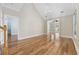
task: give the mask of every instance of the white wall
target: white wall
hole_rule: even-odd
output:
[[[67,15],[69,16],[65,16],[56,18],[53,19],[60,19],[60,35],[64,37],[72,37],[73,33],[73,16],[71,15]]]
[[[21,9],[20,17],[19,30],[19,39],[23,39],[34,36],[39,35],[45,33],[44,26],[46,27],[44,21],[36,10],[32,4],[25,4],[22,10]]]
[[[61,36],[63,36],[72,37],[73,33],[73,16],[72,15],[68,16],[60,17],[60,25],[61,27],[60,26]]]

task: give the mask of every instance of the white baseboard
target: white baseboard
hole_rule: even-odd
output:
[[[43,33],[39,34],[36,34],[28,36],[18,37],[18,40],[26,39],[29,38],[42,35],[46,34],[47,33]]]
[[[61,35],[61,37],[72,38],[73,40],[73,36],[63,35]]]
[[[77,54],[79,55],[79,52],[78,45],[77,45],[75,40],[79,39],[78,38],[77,36],[71,36],[61,35],[61,37],[72,38],[73,41],[76,49]]]
[[[79,56],[79,52],[78,45],[77,45],[75,40],[79,39],[78,38],[77,36],[74,36],[73,40],[76,50],[76,51]]]

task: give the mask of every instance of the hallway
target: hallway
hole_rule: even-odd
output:
[[[2,3],[4,4],[0,4],[1,8],[0,6],[0,30],[1,28],[0,33],[0,42],[2,46],[3,47],[5,48],[2,49],[3,54],[1,55],[8,55],[6,54],[13,55],[75,55],[79,54],[79,25],[78,27],[79,23],[78,23],[79,21],[79,10],[78,8],[79,4],[71,3],[73,4],[69,3],[65,4],[66,3],[38,3],[40,4],[36,3],[30,3],[26,4],[28,3],[23,4],[25,3],[20,4],[16,3],[9,4],[8,2],[8,4]],[[76,37],[73,36],[75,35]],[[0,50],[1,52],[1,47]]]

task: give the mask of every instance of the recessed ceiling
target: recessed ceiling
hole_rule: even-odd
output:
[[[38,3],[34,4],[35,6],[35,7],[42,16],[45,20],[46,19],[45,16],[49,17],[47,18],[49,19],[59,17],[68,15],[72,15],[75,11],[75,4],[73,3]]]

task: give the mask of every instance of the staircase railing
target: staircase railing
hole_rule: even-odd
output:
[[[5,25],[2,27],[1,25],[0,27],[4,32],[4,43],[3,50],[3,54],[6,55],[8,54],[8,50],[7,41],[7,34],[6,36],[7,32],[7,26]]]

